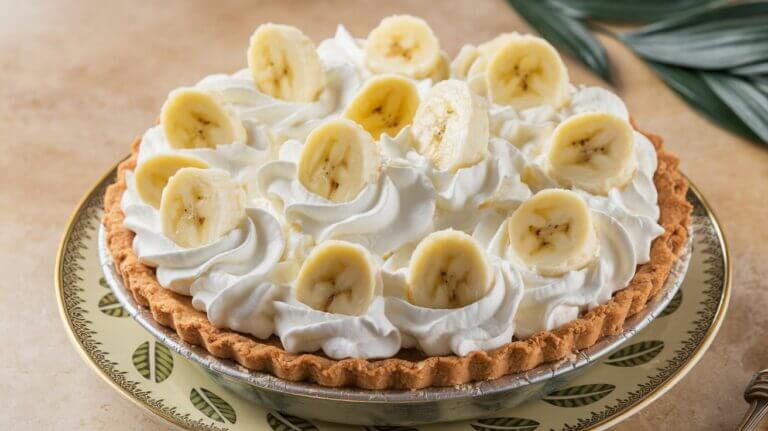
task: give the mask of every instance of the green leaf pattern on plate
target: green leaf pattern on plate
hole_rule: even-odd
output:
[[[580,407],[594,403],[611,393],[615,389],[615,385],[605,384],[588,384],[584,385],[574,386],[555,391],[543,397],[542,400],[550,404],[560,407]]]
[[[491,418],[481,419],[474,422],[470,425],[477,431],[532,431],[537,429],[540,423],[529,419],[513,417],[498,417],[496,418]]]
[[[682,289],[678,289],[678,290],[663,311],[658,316],[661,317],[667,316],[675,312],[679,308],[682,303],[683,298],[683,294]]]
[[[318,431],[319,429],[311,422],[305,419],[294,416],[291,416],[284,413],[276,412],[271,412],[267,414],[267,422],[273,431]]]
[[[204,388],[193,388],[190,393],[190,400],[196,409],[211,419],[218,422],[235,424],[237,419],[235,410],[231,406],[231,405],[212,392]]]
[[[109,292],[100,299],[98,303],[98,307],[101,312],[107,315],[114,317],[125,317],[130,315],[122,306],[114,294],[115,293]]]
[[[363,429],[366,431],[419,431],[418,428],[402,426],[368,426]]]
[[[604,363],[608,365],[619,367],[631,367],[641,365],[649,362],[659,354],[664,349],[664,342],[659,340],[653,340],[649,341],[644,341],[627,346],[610,355]]]
[[[139,373],[146,379],[150,379],[151,375],[149,353],[149,341],[146,341],[140,345],[134,352],[132,356],[132,361],[134,366]]]
[[[152,380],[153,373],[155,383],[161,383],[169,377],[173,369],[174,361],[173,356],[169,348],[162,344],[156,342],[144,341],[134,352],[132,356],[132,361],[135,368],[145,379]],[[150,345],[154,345],[154,352],[150,352]]]

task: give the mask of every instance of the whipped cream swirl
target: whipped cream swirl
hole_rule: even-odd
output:
[[[339,203],[328,200],[307,190],[297,179],[297,159],[302,144],[297,141],[285,142],[281,151],[281,160],[265,164],[258,173],[258,183],[263,196],[279,200],[283,209],[283,216],[287,222],[298,224],[303,232],[312,236],[318,243],[326,239],[337,239],[358,243],[377,254],[385,254],[407,243],[421,238],[432,230],[432,220],[435,209],[434,189],[426,177],[413,168],[393,164],[384,166],[377,182],[369,184],[352,201]]]
[[[581,270],[568,272],[558,277],[545,277],[524,267],[517,267],[513,258],[507,232],[507,221],[503,222],[488,246],[489,253],[510,262],[520,272],[524,289],[523,298],[514,318],[517,337],[527,337],[543,330],[549,330],[578,317],[580,312],[596,306],[609,300],[614,292],[627,286],[634,275],[637,260],[631,238],[628,233],[616,219],[596,210],[591,210],[600,247],[599,256],[593,263]]]
[[[394,356],[401,349],[401,335],[385,314],[385,298],[381,296],[381,288],[364,315],[356,316],[328,313],[313,309],[295,300],[275,303],[276,313],[276,332],[280,338],[285,349],[292,352],[312,352],[321,350],[328,356],[335,359],[354,357],[361,358],[384,358]]]
[[[522,281],[518,272],[507,263],[497,260],[491,263],[494,270],[494,282],[488,293],[481,299],[464,307],[453,309],[434,309],[416,306],[405,299],[394,296],[387,298],[387,315],[392,322],[401,332],[404,347],[416,347],[428,355],[435,356],[453,354],[463,356],[475,350],[487,350],[499,347],[510,342],[515,331],[514,317],[523,296]],[[402,269],[400,275],[404,276],[408,269]]]
[[[595,263],[582,270],[569,272],[559,277],[544,277],[519,267],[525,287],[525,294],[515,319],[518,337],[526,337],[542,330],[549,330],[578,317],[579,313],[609,300],[613,292],[626,287],[634,275],[636,265],[649,262],[651,242],[665,230],[658,224],[659,210],[653,176],[657,167],[656,153],[652,143],[643,135],[634,131],[634,147],[639,166],[630,182],[621,188],[612,188],[606,196],[598,196],[576,189],[577,193],[585,199],[592,212],[600,244],[600,254]],[[545,146],[556,125],[574,115],[586,112],[606,112],[630,121],[626,107],[619,97],[609,91],[595,87],[572,87],[571,104],[558,111],[547,106],[518,111],[506,107],[494,106],[491,110],[491,131],[493,135],[503,138],[520,150],[526,160],[526,169],[537,181],[528,181],[535,190],[558,187],[557,182],[547,176],[542,168]],[[489,245],[489,253],[504,257],[509,253],[506,237],[506,223],[498,217],[486,217],[477,227],[475,235],[482,243],[494,226],[499,226]]]
[[[522,182],[520,174],[525,166],[525,160],[521,153],[502,139],[492,138],[489,143],[490,155],[476,164],[453,172],[438,170],[428,158],[413,150],[413,138],[410,132],[410,127],[406,127],[395,137],[383,136],[380,142],[382,153],[391,159],[393,164],[400,164],[417,169],[429,178],[435,189],[437,212],[435,218],[435,230],[451,228],[471,231],[483,212],[499,209],[504,210],[513,209],[532,195],[528,186]]]

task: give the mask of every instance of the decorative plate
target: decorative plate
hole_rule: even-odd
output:
[[[693,253],[688,272],[681,288],[661,315],[619,348],[570,381],[566,387],[486,419],[415,427],[380,427],[342,426],[305,419],[265,409],[240,398],[214,382],[200,367],[171,351],[135,322],[120,304],[103,277],[98,251],[98,237],[104,188],[116,178],[114,167],[85,197],[75,211],[66,229],[56,260],[56,291],[62,318],[77,350],[105,381],[139,406],[174,424],[193,430],[238,430],[271,429],[277,431],[353,430],[378,431],[455,430],[480,431],[503,430],[576,430],[601,429],[617,423],[643,408],[670,388],[692,368],[708,348],[724,317],[730,291],[730,266],[726,245],[718,222],[698,192],[692,187],[687,199],[693,204]]]

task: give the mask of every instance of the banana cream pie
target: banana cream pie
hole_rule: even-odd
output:
[[[182,339],[251,369],[294,381],[375,389],[445,386],[501,377],[565,358],[622,329],[625,319],[641,311],[660,289],[686,241],[691,207],[685,200],[687,184],[677,169],[677,159],[662,149],[661,138],[638,132],[622,100],[606,89],[572,85],[560,54],[544,38],[514,33],[503,34],[478,46],[466,45],[450,60],[428,23],[413,16],[393,16],[385,19],[363,39],[354,38],[341,25],[334,36],[317,45],[296,27],[262,24],[252,35],[246,58],[248,67],[233,74],[215,74],[169,93],[158,122],[133,143],[131,157],[120,164],[117,181],[106,190],[104,223],[108,248],[126,286],[161,324],[174,328]]]

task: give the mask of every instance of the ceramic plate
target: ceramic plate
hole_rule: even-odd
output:
[[[98,251],[98,236],[104,188],[114,180],[114,169],[88,193],[74,213],[63,238],[56,263],[56,289],[62,317],[76,347],[86,361],[113,387],[141,407],[174,424],[193,430],[239,430],[272,429],[277,431],[354,430],[376,431],[455,430],[480,431],[503,430],[576,430],[599,429],[615,424],[643,408],[675,384],[701,357],[711,342],[724,316],[730,289],[730,269],[726,246],[717,221],[699,194],[693,189],[688,197],[694,206],[694,242],[690,268],[681,288],[661,315],[635,336],[568,383],[566,387],[488,418],[456,423],[410,427],[342,426],[305,419],[265,409],[240,398],[217,384],[200,368],[158,342],[132,319],[111,291],[102,274]]]

